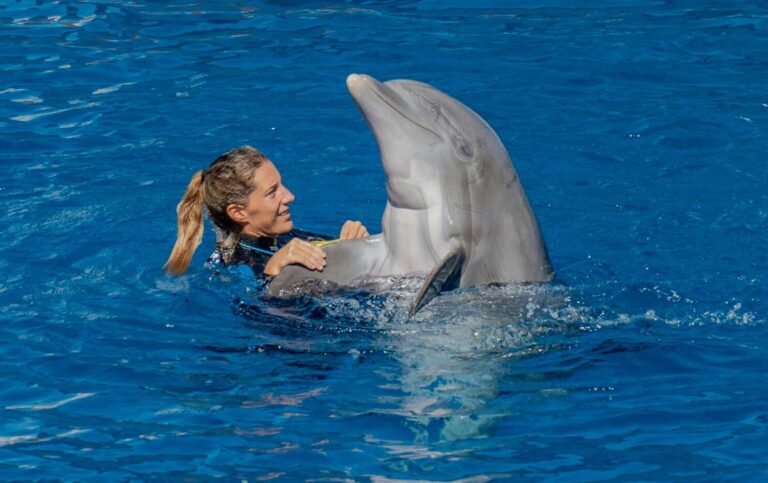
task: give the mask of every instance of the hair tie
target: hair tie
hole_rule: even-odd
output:
[[[204,182],[208,171],[207,169],[201,171],[201,182]]]

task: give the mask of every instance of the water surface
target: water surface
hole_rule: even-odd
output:
[[[160,479],[430,481],[758,480],[765,474],[768,434],[766,332],[768,253],[768,94],[768,18],[761,2],[607,0],[574,7],[572,2],[408,2],[188,2],[16,2],[0,6],[0,220],[4,233],[0,246],[0,475],[7,480],[52,479],[83,481]],[[214,244],[209,230],[187,276],[170,280],[160,270],[175,237],[174,209],[191,174],[231,147],[250,143],[274,159],[297,199],[292,212],[299,227],[332,234],[344,219],[359,219],[376,232],[386,197],[376,144],[343,84],[351,72],[426,81],[469,105],[494,127],[511,154],[543,231],[558,278],[552,285],[471,288],[438,298],[413,320],[404,320],[411,281],[382,294],[343,293],[288,301],[261,298],[250,274],[237,268],[215,276],[203,263]]]

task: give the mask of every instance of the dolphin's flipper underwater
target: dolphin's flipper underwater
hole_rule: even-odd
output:
[[[408,318],[412,317],[422,308],[442,292],[456,289],[460,286],[462,270],[465,260],[464,250],[458,247],[447,254],[426,278],[408,312]]]

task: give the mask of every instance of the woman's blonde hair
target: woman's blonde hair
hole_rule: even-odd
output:
[[[265,162],[269,161],[261,152],[249,146],[244,146],[229,151],[218,157],[207,169],[195,172],[177,208],[178,226],[177,239],[164,268],[170,274],[179,275],[185,272],[196,249],[202,240],[203,228],[203,207],[207,210],[209,217],[214,225],[217,237],[217,247],[220,251],[225,263],[230,262],[241,236],[242,226],[232,220],[227,213],[227,207],[231,204],[246,205],[249,194],[254,190],[253,181],[256,170]]]

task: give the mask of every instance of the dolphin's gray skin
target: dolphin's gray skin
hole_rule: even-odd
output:
[[[351,285],[363,277],[439,273],[441,280],[454,280],[461,287],[498,282],[541,282],[551,280],[553,272],[538,225],[506,150],[492,128],[473,111],[449,96],[427,84],[409,80],[393,80],[382,83],[367,75],[353,74],[347,78],[347,87],[371,128],[377,141],[385,174],[388,199],[382,218],[382,233],[365,239],[343,241],[326,247],[327,265],[323,272],[311,271],[297,265],[288,266],[271,282],[269,292],[273,295],[310,279],[326,280],[341,285]],[[438,265],[451,262],[449,275]]]

